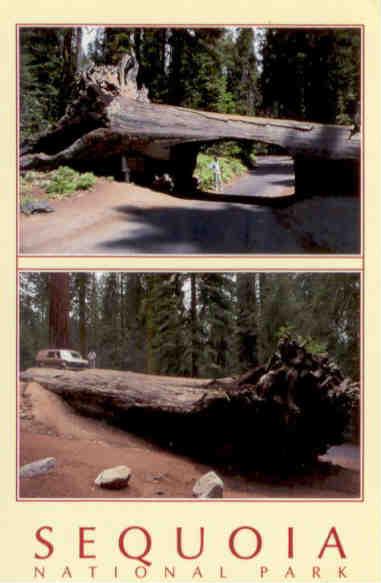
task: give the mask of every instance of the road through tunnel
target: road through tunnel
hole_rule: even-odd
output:
[[[200,147],[228,141],[265,144],[270,148],[279,148],[293,158],[295,170],[295,195],[301,198],[315,194],[360,194],[360,134],[351,126],[329,125],[310,122],[235,115],[196,110],[175,106],[151,103],[135,86],[120,86],[115,66],[95,68],[84,71],[76,89],[77,93],[73,98],[64,116],[42,136],[37,136],[21,147],[20,170],[49,170],[65,165],[123,177],[126,173],[126,165],[130,172],[129,177],[148,184],[155,174],[172,174],[176,190],[187,191],[194,186],[193,176]]]

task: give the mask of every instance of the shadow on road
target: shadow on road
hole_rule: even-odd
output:
[[[295,181],[292,179],[283,179],[279,180],[273,180],[272,179],[271,184],[276,185],[287,187],[294,187],[295,185]],[[277,200],[280,198],[289,198],[290,196],[290,195],[286,197],[273,197]],[[292,196],[296,196],[294,192]]]
[[[266,176],[270,174],[273,175],[283,175],[286,173],[292,173],[294,172],[292,159],[288,159],[284,161],[278,161],[278,160],[271,162],[260,161],[254,169],[250,171],[250,174],[254,176]]]
[[[224,193],[213,193],[206,191],[195,191],[197,192],[175,193],[164,193],[175,198],[187,200],[208,201],[212,202],[229,203],[236,203],[248,205],[258,205],[279,208],[284,208],[296,202],[296,198],[294,193],[285,196],[273,197]],[[293,181],[281,181],[276,183],[286,186],[293,186]]]
[[[197,192],[175,193],[170,195],[181,199],[196,200],[230,203],[236,203],[267,206],[278,208],[283,208],[296,201],[295,192],[292,191],[295,187],[295,180],[293,162],[291,158],[287,157],[280,158],[276,157],[263,157],[258,160],[256,167],[245,174],[237,178],[231,183],[225,185],[222,193],[206,192]]]
[[[173,207],[159,208],[155,207],[140,209],[128,205],[116,207],[117,212],[125,214],[126,224],[126,237],[109,240],[103,240],[99,244],[102,249],[106,249],[111,253],[126,249],[138,253],[169,253],[174,254],[197,253],[229,254],[246,253],[299,253],[305,251],[292,232],[281,227],[271,209],[259,206],[244,207],[236,204],[225,204],[217,208],[201,208]]]

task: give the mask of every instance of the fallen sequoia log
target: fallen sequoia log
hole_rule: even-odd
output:
[[[283,147],[295,159],[296,186],[307,189],[321,185],[322,177],[333,190],[337,188],[359,190],[360,132],[353,126],[324,125],[317,123],[213,113],[166,105],[150,103],[146,88],[137,89],[138,62],[132,53],[118,66],[93,66],[84,71],[77,80],[73,97],[63,117],[48,131],[29,140],[21,146],[20,170],[50,170],[64,164],[80,169],[93,169],[110,174],[123,173],[127,167],[131,176],[151,183],[155,175],[166,173],[171,175],[178,190],[190,189],[194,183],[192,178],[200,145],[226,140],[258,141]]]
[[[347,433],[351,423],[358,412],[359,385],[344,377],[336,365],[325,356],[311,355],[304,347],[289,339],[283,339],[267,365],[260,366],[235,379],[208,380],[147,375],[129,372],[93,369],[78,372],[43,368],[31,368],[21,374],[21,381],[33,381],[60,395],[80,413],[110,420],[128,430],[137,432],[177,449],[205,458],[228,459],[253,467],[288,468],[311,462],[333,445],[342,443],[348,437]]]

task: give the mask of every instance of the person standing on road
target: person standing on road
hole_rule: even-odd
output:
[[[89,368],[95,368],[96,358],[96,354],[93,350],[88,353]]]
[[[218,192],[222,192],[223,187],[221,171],[219,163],[218,158],[215,156],[213,161],[209,167],[213,170],[214,176],[215,190]]]

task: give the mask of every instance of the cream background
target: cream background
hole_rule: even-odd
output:
[[[289,563],[294,566],[297,581],[311,581],[311,566],[322,564],[322,580],[336,581],[334,565],[348,565],[348,581],[369,582],[380,581],[380,359],[380,264],[380,183],[379,162],[380,82],[379,67],[380,50],[379,3],[373,0],[331,2],[327,0],[221,2],[200,0],[185,2],[165,0],[156,3],[142,0],[132,3],[110,0],[102,3],[86,0],[59,2],[14,0],[3,5],[0,30],[1,98],[0,102],[1,128],[0,141],[1,195],[0,232],[1,256],[1,359],[2,371],[0,420],[2,431],[0,455],[1,478],[0,483],[0,581],[32,581],[33,554],[38,548],[33,540],[33,530],[46,523],[55,527],[56,553],[45,565],[47,572],[46,581],[58,581],[65,565],[71,565],[73,581],[90,581],[88,565],[98,565],[97,581],[112,581],[112,565],[120,565],[120,581],[135,580],[131,562],[118,556],[116,546],[118,533],[128,525],[139,524],[149,528],[154,539],[151,557],[153,565],[146,580],[162,581],[162,564],[178,566],[176,581],[190,581],[192,566],[201,565],[205,581],[218,581],[217,566],[224,565],[228,581],[259,581],[258,565],[269,565],[270,573],[263,581],[280,581]],[[365,177],[365,360],[365,502],[360,502],[146,502],[16,502],[15,429],[16,378],[15,233],[15,27],[16,23],[174,24],[178,23],[253,24],[365,24]],[[362,269],[361,258],[285,258],[237,258],[231,257],[106,259],[102,258],[31,258],[19,260],[19,266],[25,268],[73,268],[186,269],[283,268],[327,268]],[[243,523],[259,528],[264,537],[264,548],[259,558],[252,561],[239,561],[227,554],[227,533]],[[180,561],[174,554],[174,528],[184,526],[191,540],[193,527],[206,526],[206,551],[200,561]],[[74,526],[97,526],[97,560],[75,560],[77,537]],[[316,556],[331,525],[337,526],[348,555],[348,560],[336,561],[336,552],[328,551],[325,560],[317,561]],[[288,525],[296,528],[296,558],[288,563],[285,557],[285,533]]]

